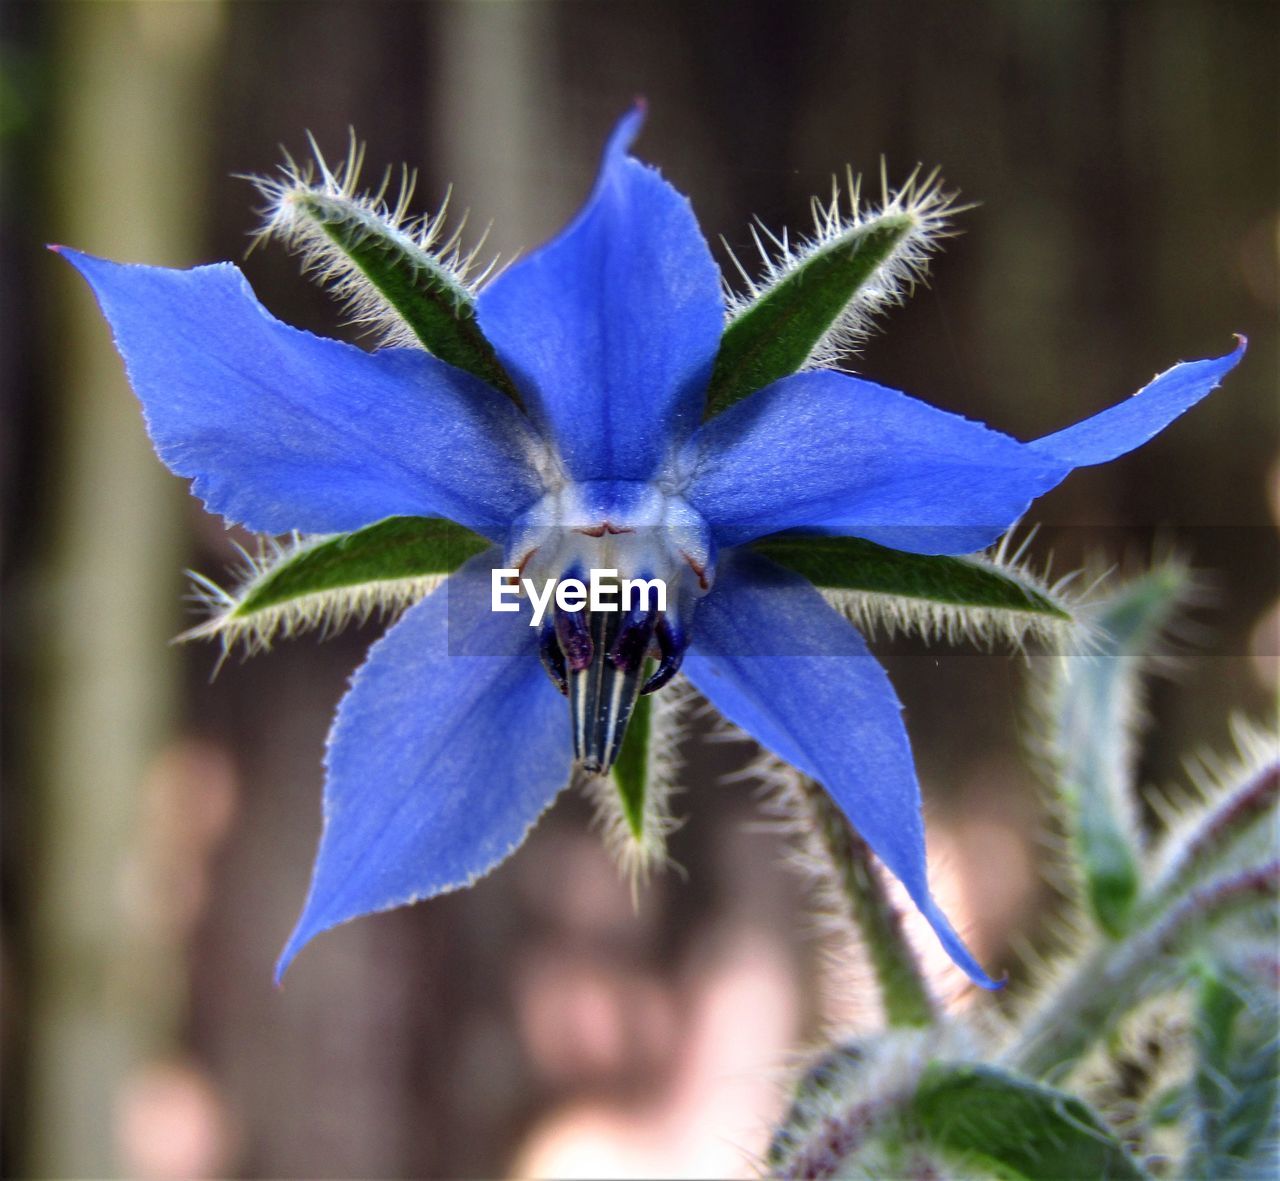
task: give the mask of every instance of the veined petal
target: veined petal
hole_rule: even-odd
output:
[[[832,371],[801,373],[778,381],[708,422],[693,441],[695,472],[686,497],[711,523],[720,545],[732,545],[789,528],[858,536],[895,549],[927,554],[968,553],[988,546],[1022,515],[1033,499],[1052,488],[1076,467],[1105,462],[1141,445],[1211,391],[1244,354],[1244,341],[1224,357],[1175,365],[1133,397],[1070,428],[1028,444],[885,387]]]
[[[822,783],[860,835],[904,886],[955,962],[980,986],[995,987],[942,914],[929,891],[919,788],[898,701],[887,676],[854,628],[835,612],[806,580],[754,555],[740,551],[723,558],[714,589],[700,604],[694,622],[694,645],[685,660],[684,672],[717,709],[779,756]]]
[[[277,966],[278,979],[301,948],[319,932],[360,915],[409,903],[468,885],[507,858],[568,780],[571,762],[562,699],[541,668],[537,653],[538,630],[529,626],[525,612],[506,614],[490,610],[490,569],[501,561],[492,548],[469,561],[438,590],[413,608],[372,649],[342,703],[329,738],[324,828],[307,904]]]
[[[670,444],[683,442],[696,428],[723,327],[723,305],[719,273],[687,201],[654,170],[626,154],[644,118],[639,106],[620,121],[609,142],[593,192],[576,219],[555,240],[512,266],[481,291],[477,304],[480,325],[530,408],[546,422],[571,473],[579,479],[648,479],[666,456]]]
[[[89,281],[111,326],[157,451],[174,473],[194,479],[193,490],[211,510],[258,532],[347,532],[393,515],[444,516],[496,538],[508,521],[543,491],[535,466],[540,442],[513,404],[475,378],[416,349],[390,349],[372,353],[290,327],[275,319],[259,304],[239,269],[228,263],[183,270],[118,264],[63,248],[62,253]]]

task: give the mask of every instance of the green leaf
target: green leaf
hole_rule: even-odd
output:
[[[1061,658],[1050,691],[1051,743],[1057,792],[1065,808],[1074,856],[1080,871],[1086,905],[1101,929],[1112,937],[1121,937],[1129,929],[1140,887],[1140,843],[1134,770],[1140,680],[1153,656],[1155,646],[1184,589],[1185,575],[1173,566],[1158,569],[1126,586],[1102,604],[1095,619],[1098,642],[1094,650]]]
[[[649,758],[653,704],[653,694],[642,694],[637,699],[632,711],[621,749],[613,768],[613,777],[618,791],[623,816],[633,838],[637,841],[644,840],[646,824],[646,807],[650,773]]]
[[[521,405],[517,391],[479,327],[472,292],[459,278],[456,268],[418,244],[407,234],[375,215],[362,200],[321,191],[301,189],[287,196],[293,218],[309,220],[402,319],[420,343],[433,355],[480,378]]]
[[[189,632],[185,638],[222,637],[227,644],[243,638],[253,647],[266,645],[279,630],[287,634],[319,625],[332,631],[353,616],[362,617],[379,608],[390,609],[406,605],[427,590],[437,580],[492,544],[486,539],[450,521],[432,518],[394,517],[353,532],[317,540],[305,540],[262,559],[234,592],[225,592],[202,578],[203,592],[215,612],[207,622]]]
[[[789,265],[732,318],[722,338],[707,397],[706,417],[712,417],[746,396],[780,378],[800,370],[864,288],[891,259],[904,240],[920,223],[920,217],[908,211],[887,213],[859,224],[848,225],[829,239],[789,261]]]
[[[989,1066],[935,1064],[926,1069],[910,1111],[927,1141],[970,1167],[984,1167],[1008,1181],[1082,1181],[1141,1181],[1146,1175],[1102,1121],[1080,1098]]]
[[[776,534],[751,544],[757,552],[805,577],[821,589],[844,590],[891,596],[949,607],[984,609],[1041,615],[1051,620],[1070,622],[1072,617],[1066,606],[1022,572],[976,558],[921,555],[890,549],[859,538],[792,534]]]

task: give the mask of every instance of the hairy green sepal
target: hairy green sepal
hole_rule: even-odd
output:
[[[1138,1181],[1147,1176],[1093,1110],[1074,1096],[986,1065],[933,1065],[926,1070],[909,1111],[925,1140],[968,1165],[986,1168],[998,1177],[1023,1181],[1088,1178],[1112,1181]]]
[[[648,793],[650,735],[652,722],[653,698],[651,694],[642,694],[637,699],[632,711],[621,749],[613,768],[613,776],[619,795],[623,816],[630,834],[638,841],[644,837],[646,804]]]
[[[846,590],[919,600],[952,607],[1010,611],[1040,615],[1066,623],[1072,616],[1063,607],[1013,571],[968,558],[912,554],[883,547],[860,538],[823,536],[775,535],[753,543],[752,548],[773,561],[805,577],[821,589]]]
[[[305,546],[285,556],[251,583],[228,614],[229,621],[249,620],[255,614],[307,597],[376,584],[449,574],[469,558],[489,547],[488,540],[450,521],[435,518],[393,517],[365,528]]]
[[[916,217],[905,213],[887,214],[846,231],[798,261],[785,277],[765,288],[731,320],[722,338],[707,396],[705,417],[713,417],[749,394],[801,369],[856,295],[889,260],[898,246],[917,224]]]
[[[326,193],[304,192],[290,198],[295,215],[309,217],[397,313],[419,341],[431,354],[485,381],[521,406],[519,395],[478,324],[473,296],[448,267],[403,234],[381,224],[357,203]]]
[[[1066,806],[1068,823],[1080,867],[1086,904],[1101,928],[1112,937],[1120,937],[1129,929],[1140,886],[1140,846],[1132,787],[1134,720],[1139,680],[1153,644],[1172,613],[1184,585],[1178,570],[1168,567],[1141,578],[1110,599],[1097,618],[1100,645],[1095,651],[1062,660],[1053,701],[1054,757],[1058,792]]]

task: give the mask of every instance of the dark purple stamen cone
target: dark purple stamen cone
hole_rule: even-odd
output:
[[[654,634],[659,649],[660,659],[659,666],[643,686],[642,692],[651,693],[659,689],[669,682],[679,670],[689,645],[689,637],[687,631],[672,622],[669,616],[663,614],[658,620]]]
[[[626,627],[632,613],[601,612],[588,615],[594,657],[586,668],[571,668],[568,678],[575,760],[589,773],[603,776],[616,761],[633,707],[638,696],[645,653],[652,624]],[[626,656],[618,662],[614,657],[615,648]],[[645,640],[636,653],[641,637]]]
[[[539,655],[545,669],[561,693],[567,695],[568,691],[567,672],[565,658],[558,642],[554,618],[548,618],[543,622],[539,639]]]
[[[638,668],[643,662],[653,637],[657,611],[636,607],[626,612],[608,651],[608,658],[618,669],[627,670]]]
[[[590,665],[595,651],[586,611],[567,611],[556,609],[554,621],[555,633],[565,660],[570,670],[575,672],[584,669]]]

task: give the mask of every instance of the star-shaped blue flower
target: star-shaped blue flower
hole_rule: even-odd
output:
[[[231,263],[182,271],[114,263],[63,250],[92,286],[111,325],[159,455],[213,511],[256,532],[344,533],[396,515],[451,518],[494,543],[412,608],[374,646],[340,707],[328,742],[324,829],[307,904],[280,960],[280,973],[314,935],[341,922],[470,884],[510,854],[569,779],[573,762],[600,773],[614,760],[649,657],[660,661],[650,691],[681,669],[724,715],[824,787],[913,899],[955,961],[980,985],[992,985],[929,894],[919,790],[897,696],[858,632],[803,578],[752,552],[747,543],[782,531],[851,536],[920,555],[966,554],[988,546],[1073,468],[1106,462],[1141,445],[1208,393],[1243,354],[1176,365],[1131,398],[1075,426],[1027,444],[879,385],[833,370],[811,370],[777,380],[703,422],[706,393],[726,325],[721,277],[685,198],[627,151],[643,117],[637,109],[618,124],[587,205],[561,235],[481,288],[476,320],[518,398],[417,348],[361,349],[294,329],[270,317]],[[552,579],[595,566],[668,581],[668,609],[613,617],[558,609],[539,630],[526,614],[492,610],[491,569],[508,565]]]

